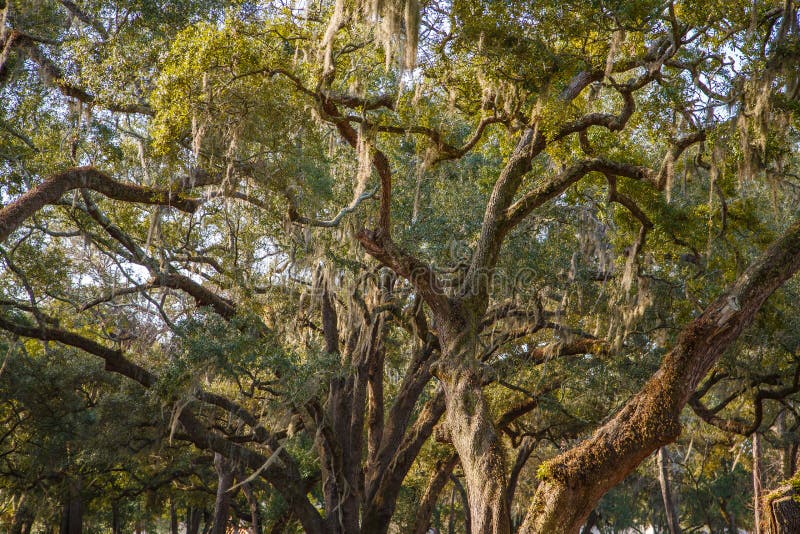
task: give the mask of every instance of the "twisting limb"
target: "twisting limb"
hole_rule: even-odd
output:
[[[752,398],[753,408],[753,420],[749,423],[738,418],[725,418],[718,415],[722,410],[742,393],[741,389],[728,396],[711,409],[702,402],[702,395],[699,391],[690,397],[688,403],[696,415],[709,424],[725,431],[745,436],[749,436],[758,430],[761,425],[763,417],[763,403],[767,400],[780,401],[791,395],[800,392],[800,366],[797,366],[792,383],[779,389],[758,389]],[[757,383],[751,383],[749,387],[755,387]]]
[[[106,174],[93,167],[78,167],[55,175],[46,180],[0,210],[0,242],[2,242],[27,219],[46,205],[57,203],[67,191],[81,188],[93,190],[115,200],[145,204],[170,206],[189,213],[195,212],[199,205],[199,200],[185,197],[178,192],[162,189],[147,188],[115,181]]]
[[[349,205],[341,209],[333,219],[327,220],[319,220],[299,215],[296,205],[290,197],[290,201],[289,212],[289,219],[293,222],[303,225],[319,227],[325,227],[329,228],[338,226],[344,216],[355,211],[360,204],[366,200],[373,198],[377,192],[377,189],[364,192],[360,195]]]

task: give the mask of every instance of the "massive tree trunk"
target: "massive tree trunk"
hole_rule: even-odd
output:
[[[669,475],[670,458],[666,447],[661,447],[658,451],[658,456],[657,460],[659,481],[664,505],[669,534],[681,534],[677,510],[673,499],[670,482]]]
[[[483,392],[484,377],[476,357],[478,344],[475,326],[462,317],[450,317],[437,320],[440,327],[440,337],[443,347],[443,360],[437,364],[436,373],[444,388],[446,409],[445,418],[450,439],[457,452],[465,475],[471,519],[471,526],[473,534],[505,533],[510,531],[510,519],[506,498],[506,468],[504,451]]]
[[[674,440],[680,433],[679,416],[689,397],[700,381],[753,318],[766,299],[800,268],[800,222],[792,225],[783,236],[767,249],[737,280],[733,287],[710,304],[703,313],[682,330],[673,348],[665,357],[659,369],[613,418],[596,431],[592,437],[565,453],[545,463],[540,470],[543,476],[522,528],[521,533],[577,532],[587,516],[606,492],[620,482],[645,458],[660,447]]]

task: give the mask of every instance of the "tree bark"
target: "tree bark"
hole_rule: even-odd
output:
[[[780,412],[776,422],[779,436],[782,442],[780,449],[781,471],[781,475],[783,479],[790,479],[796,470],[796,463],[798,447],[798,440],[796,436],[796,425],[794,429],[787,428],[786,420],[787,411],[785,410]]]
[[[682,329],[674,347],[665,357],[659,369],[616,415],[596,431],[592,437],[563,454],[543,464],[540,471],[543,476],[520,532],[525,534],[554,532],[577,533],[587,516],[606,492],[620,482],[649,455],[660,447],[674,440],[680,433],[680,413],[698,384],[726,349],[736,340],[743,329],[750,324],[765,300],[800,268],[800,222],[796,222],[741,275],[731,289],[712,302],[702,314]]]
[[[82,534],[82,514],[81,485],[79,480],[70,480],[68,483],[68,496],[64,508],[62,519],[61,534]]]
[[[10,534],[25,534],[26,530],[30,531],[30,526],[34,517],[33,511],[27,494],[22,494],[18,500],[16,509],[14,514],[10,531]]]
[[[119,504],[116,500],[112,504],[112,534],[122,534],[122,527],[121,520],[119,512]],[[192,534],[190,533],[187,532],[187,534]]]
[[[188,507],[186,515],[187,534],[197,534],[199,533],[201,517],[201,512],[199,509],[192,507]]]
[[[669,469],[670,459],[666,447],[661,447],[658,451],[657,463],[658,465],[659,481],[664,504],[666,517],[669,534],[680,534],[681,532],[677,511],[673,499],[669,475]]]
[[[262,534],[262,528],[259,516],[258,501],[249,483],[242,486],[248,501],[250,511],[251,527],[251,534]]]
[[[592,534],[592,531],[597,522],[599,518],[599,515],[596,510],[592,510],[589,515],[584,525],[581,530],[581,534]]]
[[[536,441],[532,436],[526,436],[522,441],[513,466],[512,467],[507,488],[507,505],[510,512],[520,475],[523,469],[534,449]]]
[[[455,475],[451,474],[450,479],[454,487],[457,491],[461,499],[464,512],[464,534],[471,534],[472,532],[471,526],[470,505],[467,496],[466,491],[460,481]]]

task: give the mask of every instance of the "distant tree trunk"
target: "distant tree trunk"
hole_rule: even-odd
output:
[[[782,441],[782,445],[780,448],[781,474],[783,479],[790,479],[795,472],[797,467],[796,464],[798,448],[798,441],[795,432],[791,429],[787,429],[786,422],[787,411],[785,410],[780,412],[776,422],[778,435]]]
[[[227,525],[231,499],[231,494],[229,490],[233,484],[234,472],[231,462],[218,453],[215,453],[214,459],[214,463],[218,476],[218,485],[217,489],[214,513],[213,526],[211,532],[213,534],[225,534]]]
[[[510,512],[520,475],[523,469],[534,449],[537,441],[531,436],[525,436],[522,441],[510,474],[506,492],[507,506]]]
[[[187,507],[186,521],[187,527],[187,534],[199,534],[201,517],[201,512],[199,509],[192,507]]]
[[[464,521],[465,525],[464,532],[466,534],[471,534],[472,530],[471,525],[470,508],[471,508],[468,500],[466,491],[457,476],[451,474],[450,478],[454,486],[458,492],[462,502],[462,507],[464,511]]]
[[[665,512],[669,534],[680,534],[681,532],[677,511],[673,499],[669,477],[670,458],[665,446],[658,449],[657,459],[659,480]]]
[[[203,523],[203,527],[202,534],[208,534],[213,527],[213,518],[206,509],[202,509]]]
[[[761,470],[761,450],[760,435],[756,431],[752,437],[752,453],[753,457],[752,466],[754,517],[754,534],[762,534],[760,526],[761,524],[761,509],[762,493]]]
[[[723,514],[728,524],[727,532],[730,534],[738,534],[738,527],[736,521],[735,513],[731,512],[729,508],[729,503],[727,500],[723,500],[721,506]]]
[[[262,529],[258,509],[258,502],[250,484],[249,483],[242,486],[248,501],[250,510],[251,524],[251,534],[262,534]]]
[[[35,508],[31,506],[30,500],[27,494],[23,494],[18,501],[10,531],[10,534],[29,534],[35,519]]]
[[[121,521],[119,510],[119,504],[116,500],[112,504],[112,534],[122,534]]]
[[[10,534],[23,534],[25,527],[29,522],[31,514],[31,510],[28,502],[28,498],[26,494],[22,494],[17,503],[16,509],[14,514],[10,531]]]
[[[179,525],[177,511],[174,499],[174,497],[170,497],[170,530],[171,534],[178,534],[178,523]]]
[[[596,510],[592,510],[589,515],[586,522],[581,530],[581,534],[591,534],[592,531],[597,522],[599,515]]]
[[[68,483],[68,491],[67,502],[65,503],[62,517],[61,534],[82,534],[82,516],[81,485],[79,480],[70,480]]]
[[[443,490],[454,468],[458,462],[458,454],[452,454],[448,459],[438,464],[436,472],[430,480],[423,496],[417,508],[417,512],[412,530],[412,534],[424,534],[428,531],[431,520],[431,516],[442,490]]]
[[[287,509],[284,511],[272,525],[270,528],[270,534],[283,534],[291,522],[291,511]]]
[[[448,523],[448,534],[455,534],[455,509],[454,509],[456,494],[456,490],[454,485],[451,489],[450,505]]]

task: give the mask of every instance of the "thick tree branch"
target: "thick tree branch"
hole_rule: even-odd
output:
[[[81,188],[90,189],[116,200],[153,205],[171,206],[189,213],[194,212],[199,206],[199,200],[184,197],[181,193],[162,189],[152,189],[114,181],[106,174],[93,167],[78,167],[55,175],[46,180],[0,210],[0,242],[4,241],[8,236],[26,220],[46,205],[57,203],[67,191]]]
[[[618,483],[645,458],[659,447],[674,440],[680,433],[679,415],[695,388],[721,355],[750,323],[766,299],[800,268],[800,222],[796,222],[739,277],[733,286],[708,306],[702,314],[683,329],[673,349],[666,355],[660,368],[611,420],[598,429],[592,437],[569,451],[547,462],[543,470],[545,475],[532,504],[522,532],[545,532],[557,529],[567,532],[575,532],[603,494]]]

